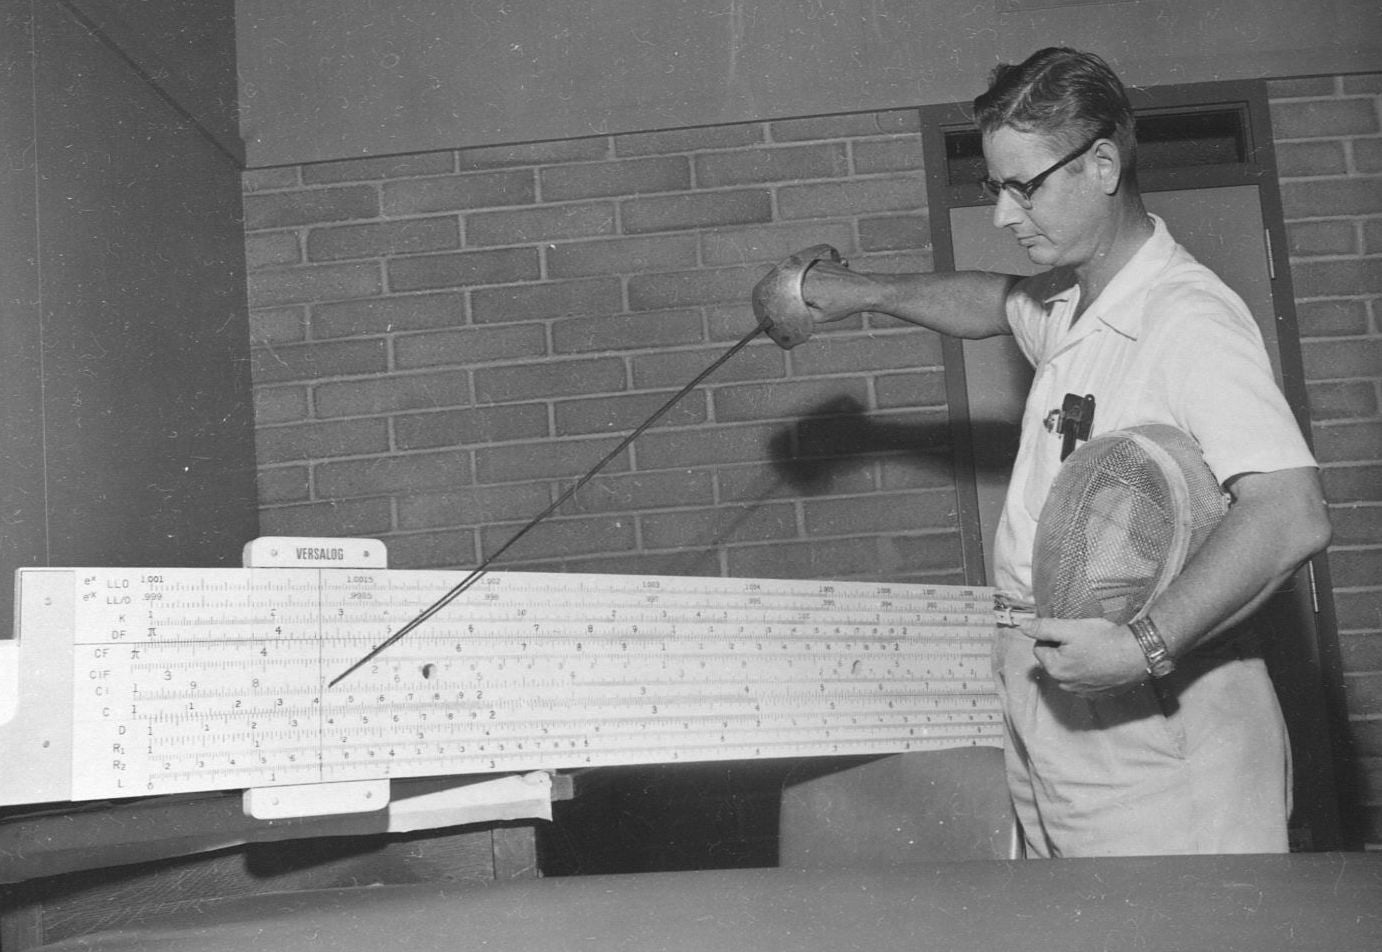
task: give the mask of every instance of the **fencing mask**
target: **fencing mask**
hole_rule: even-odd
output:
[[[1039,518],[1033,552],[1033,586],[1038,616],[1065,618],[1103,617],[1121,625],[1138,618],[1178,573],[1227,511],[1227,500],[1194,439],[1174,426],[1154,424],[1101,433],[1074,451],[1061,466]]]

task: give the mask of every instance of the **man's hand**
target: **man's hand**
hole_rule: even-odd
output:
[[[815,323],[829,323],[872,308],[881,304],[881,288],[873,276],[850,270],[846,266],[826,260],[816,262],[806,273],[802,288],[802,298],[812,310]]]
[[[1034,655],[1045,672],[1063,689],[1079,696],[1088,697],[1116,694],[1145,680],[1147,676],[1147,662],[1130,629],[1101,618],[1073,620],[1034,618],[1019,626],[1018,631],[1034,641]]]

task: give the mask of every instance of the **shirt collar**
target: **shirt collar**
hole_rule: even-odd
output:
[[[1145,317],[1145,309],[1130,299],[1145,293],[1154,278],[1163,271],[1174,255],[1176,244],[1161,218],[1155,215],[1149,215],[1154,227],[1153,233],[1133,255],[1090,306],[1085,316],[1096,319],[1122,335],[1135,340],[1140,336]]]
[[[1085,316],[1089,324],[1099,322],[1132,339],[1139,337],[1144,317],[1142,308],[1123,306],[1127,299],[1134,294],[1143,292],[1154,276],[1162,271],[1174,254],[1176,244],[1161,217],[1148,213],[1154,227],[1153,233],[1113,278],[1096,301],[1091,304]],[[1053,288],[1043,299],[1048,311],[1056,304],[1074,301],[1081,293],[1072,271],[1063,269],[1064,274],[1051,276]]]

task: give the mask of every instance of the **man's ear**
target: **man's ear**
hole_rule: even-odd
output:
[[[1122,160],[1117,144],[1111,139],[1100,139],[1091,151],[1091,159],[1095,163],[1101,187],[1105,194],[1112,195],[1118,191],[1122,177]]]

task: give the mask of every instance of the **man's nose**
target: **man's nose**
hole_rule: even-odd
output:
[[[1024,211],[1015,198],[1011,195],[1007,189],[1001,189],[996,199],[993,214],[993,224],[999,228],[1009,227],[1021,221]]]

